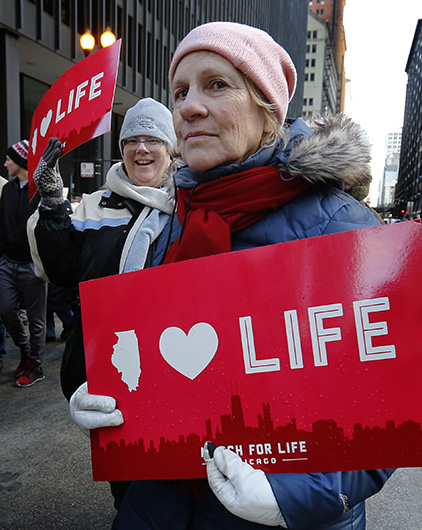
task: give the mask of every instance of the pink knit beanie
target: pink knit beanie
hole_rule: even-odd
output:
[[[218,54],[230,61],[232,65],[248,77],[262,92],[273,106],[281,125],[285,120],[288,104],[294,94],[297,76],[295,67],[288,53],[265,31],[243,24],[228,22],[210,22],[192,29],[180,43],[175,52],[169,70],[170,85],[173,80],[176,68],[183,57],[195,51],[210,51]]]

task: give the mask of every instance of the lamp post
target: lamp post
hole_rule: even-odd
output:
[[[99,136],[98,138],[93,139],[90,145],[89,150],[92,155],[90,158],[94,160],[94,172],[93,179],[88,179],[89,182],[89,187],[94,189],[89,189],[83,190],[89,193],[99,188],[101,175],[103,146],[102,141]],[[87,28],[84,34],[80,38],[80,45],[84,52],[86,57],[88,57],[94,49],[96,45],[96,41],[89,28]],[[107,27],[100,37],[100,43],[103,48],[109,47],[116,42],[116,37],[112,32],[110,27]]]

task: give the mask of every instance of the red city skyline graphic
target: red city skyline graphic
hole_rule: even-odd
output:
[[[274,426],[270,403],[262,403],[262,410],[257,415],[257,426],[245,425],[241,396],[232,393],[231,400],[231,413],[220,414],[220,423],[213,427],[211,419],[206,419],[203,433],[180,434],[178,439],[169,439],[162,435],[157,445],[147,437],[142,437],[132,443],[110,441],[104,447],[99,444],[98,433],[92,433],[91,440],[93,459],[94,480],[117,480],[189,478],[207,477],[200,451],[206,441],[232,448],[244,460],[267,473],[292,472],[322,472],[414,466],[416,461],[422,462],[422,431],[421,424],[411,419],[397,424],[392,420],[387,420],[384,426],[369,427],[360,423],[355,423],[351,434],[346,436],[342,427],[333,419],[321,419],[313,422],[310,430],[299,428],[294,417],[286,424]],[[388,460],[395,463],[386,467]]]

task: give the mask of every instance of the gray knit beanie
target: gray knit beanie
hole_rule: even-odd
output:
[[[121,129],[119,139],[119,144],[121,152],[123,153],[122,140],[132,137],[139,136],[149,136],[157,138],[163,141],[170,147],[174,147],[176,143],[176,137],[173,125],[172,115],[169,109],[162,104],[151,98],[146,98],[138,101],[135,106],[129,108],[125,115]]]

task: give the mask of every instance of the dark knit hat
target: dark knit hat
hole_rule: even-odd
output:
[[[6,154],[17,164],[23,168],[27,170],[27,161],[29,146],[29,141],[25,139],[10,146],[7,150]]]

